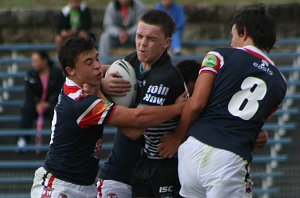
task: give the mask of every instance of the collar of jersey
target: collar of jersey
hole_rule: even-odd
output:
[[[76,100],[80,98],[85,95],[82,90],[82,88],[73,81],[71,79],[67,78],[66,77],[66,81],[64,85],[64,89],[63,89],[65,94],[74,100]]]
[[[275,65],[273,61],[267,56],[259,49],[254,46],[248,45],[246,46],[245,46],[241,49],[243,49],[249,53],[263,60],[264,60],[273,65]]]
[[[142,76],[148,73],[151,69],[150,67],[148,70],[144,71],[143,68],[142,63],[140,63],[139,67],[139,71]]]
[[[171,59],[167,52],[167,50],[166,50],[157,61],[153,64],[149,70],[145,71],[143,71],[142,63],[140,63],[139,67],[139,71],[142,76],[145,76],[149,71],[155,67],[157,67],[167,62],[170,62],[168,63],[172,64],[171,61]]]

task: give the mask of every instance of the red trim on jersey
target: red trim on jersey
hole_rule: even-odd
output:
[[[64,91],[66,95],[68,95],[72,93],[75,93],[79,90],[81,89],[77,86],[68,86],[65,82],[64,87]]]
[[[52,175],[49,179],[47,187],[52,187],[55,177]]]
[[[105,180],[101,180],[99,186],[98,185],[97,190],[99,194],[98,194],[100,198],[102,198],[103,192],[102,194],[102,189],[104,181]]]
[[[201,67],[199,71],[199,74],[203,73],[201,72],[205,72],[214,73],[216,75],[219,71],[221,68],[221,60],[219,56],[218,58],[218,56],[214,54],[209,52],[204,58],[203,60],[206,60],[204,59],[208,56],[214,56],[216,58],[217,64],[214,66],[208,66],[203,64],[203,63],[202,61]],[[210,68],[210,69],[215,71],[216,72],[211,71],[205,68]]]
[[[81,88],[77,86],[68,86],[65,82],[64,87],[63,89],[65,94],[69,96],[71,94],[78,92],[80,89],[81,91]],[[78,97],[74,98],[75,101],[78,100],[82,98],[84,98],[88,96],[87,94],[83,94],[81,93]]]
[[[91,126],[96,125],[103,124],[98,122],[102,119],[104,120],[104,117],[102,116],[107,116],[102,114],[108,113],[108,112],[110,108],[108,105],[103,102],[103,100],[100,100],[93,108],[89,110],[89,112],[80,120],[79,125],[82,128],[87,128]]]
[[[269,63],[270,64],[272,64],[270,61],[260,54],[256,52],[246,48],[244,48],[247,52],[265,61]]]
[[[111,120],[112,116],[114,113],[117,107],[117,105],[114,105],[111,113],[109,118],[108,119],[107,124],[109,124]]]
[[[202,70],[199,74],[199,75],[203,73],[209,73],[214,75],[218,75],[214,72],[209,70]]]

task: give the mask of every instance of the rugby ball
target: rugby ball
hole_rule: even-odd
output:
[[[112,96],[111,99],[116,104],[128,107],[132,107],[134,104],[136,98],[137,90],[137,85],[136,87],[137,82],[135,72],[133,66],[129,63],[123,59],[124,60],[117,60],[111,64],[106,72],[105,76],[108,76],[110,73],[119,72],[122,77],[123,78],[131,83],[131,88],[129,92],[127,92],[125,96]]]

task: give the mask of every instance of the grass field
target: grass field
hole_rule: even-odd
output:
[[[59,8],[66,4],[67,0],[0,0],[0,9],[5,8],[43,8],[47,7],[52,8]],[[287,3],[298,2],[299,4],[299,0],[177,0],[178,3],[183,4],[202,5],[200,4],[210,5],[214,5],[235,4],[245,4],[264,3],[268,4],[281,3]],[[106,6],[110,0],[82,0],[85,2],[91,7],[93,8]],[[145,4],[149,6],[151,6],[155,3],[159,1],[160,0],[141,0]]]

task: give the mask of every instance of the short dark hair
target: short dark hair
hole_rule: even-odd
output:
[[[190,82],[191,82],[195,83],[198,77],[198,75],[200,67],[200,63],[199,63],[195,60],[184,60],[180,62],[175,66],[179,69],[179,70],[186,84]]]
[[[238,34],[243,34],[245,29],[247,33],[252,39],[254,43],[258,48],[263,49],[267,52],[270,52],[274,45],[276,41],[276,25],[274,20],[270,12],[266,9],[265,5],[261,4],[254,5],[248,6],[236,13],[233,18],[231,25],[236,25],[236,27]]]
[[[141,21],[147,24],[158,26],[161,28],[164,33],[165,37],[172,37],[173,33],[175,32],[175,28],[176,26],[174,21],[170,15],[164,11],[163,10],[151,9],[141,16],[140,21]]]
[[[96,49],[94,44],[92,40],[91,39],[87,39],[79,36],[72,36],[67,38],[66,38],[63,43],[59,50],[58,54],[58,58],[66,76],[68,76],[67,72],[65,70],[66,67],[69,67],[74,68],[78,57],[81,53],[90,51],[94,49]]]

